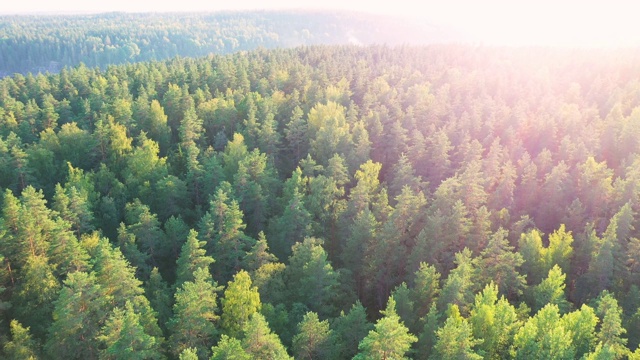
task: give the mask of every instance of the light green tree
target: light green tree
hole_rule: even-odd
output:
[[[241,334],[245,324],[253,314],[260,311],[261,307],[260,296],[257,289],[252,283],[249,273],[241,269],[232,279],[224,292],[224,296],[221,301],[222,305],[221,326],[223,332],[231,337],[239,338]]]
[[[417,338],[411,334],[401,321],[395,309],[396,304],[394,299],[390,296],[386,309],[382,311],[383,317],[375,324],[375,328],[361,341],[358,347],[360,352],[353,358],[356,360],[407,359],[406,354],[410,349],[412,344],[417,341]]]

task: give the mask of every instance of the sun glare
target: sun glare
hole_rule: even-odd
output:
[[[480,1],[464,0],[427,0],[419,2],[414,0],[382,1],[378,0],[345,2],[340,0],[312,1],[277,0],[266,2],[255,0],[240,0],[233,2],[203,2],[199,0],[185,0],[178,2],[160,2],[152,5],[145,1],[135,2],[116,0],[108,2],[80,2],[76,0],[62,0],[54,3],[46,0],[26,0],[5,4],[0,13],[33,12],[93,12],[124,11],[141,12],[247,10],[252,9],[332,9],[371,12],[380,14],[411,17],[429,24],[435,24],[452,29],[463,35],[463,41],[491,45],[519,46],[523,45],[601,47],[640,46],[640,33],[635,28],[636,6],[633,2],[622,0],[598,1],[555,0],[521,1],[493,0]]]

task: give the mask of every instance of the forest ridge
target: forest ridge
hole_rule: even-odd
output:
[[[24,15],[0,15],[0,78],[17,73],[59,72],[64,66],[76,66],[82,63],[90,67],[99,67],[103,69],[110,65],[151,60],[162,60],[180,56],[191,57],[204,56],[210,53],[221,54],[250,50],[260,47],[269,48],[327,44],[423,44],[448,41],[460,36],[445,27],[422,22],[371,14],[353,12],[299,11],[261,11],[198,13],[114,13],[86,15],[64,15],[46,16]]]
[[[17,74],[0,80],[0,265],[1,352],[6,359],[447,359],[616,359],[640,357],[640,226],[640,52],[633,50],[574,50],[436,45],[428,46],[317,46],[253,51],[112,66],[63,68],[58,74]]]

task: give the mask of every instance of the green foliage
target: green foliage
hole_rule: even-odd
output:
[[[547,278],[543,280],[540,284],[532,288],[534,304],[533,310],[536,311],[540,310],[548,304],[552,304],[557,305],[561,313],[566,313],[569,309],[569,303],[566,299],[565,290],[565,286],[566,276],[558,266],[554,264],[554,267],[550,270]]]
[[[212,355],[210,360],[251,360],[252,358],[250,354],[249,354],[243,349],[241,341],[237,339],[223,334],[220,340],[217,345],[212,348]]]
[[[331,331],[331,338],[329,342],[332,346],[332,354],[331,358],[336,359],[352,358],[357,354],[359,344],[372,329],[373,331],[373,325],[367,319],[365,309],[360,302],[356,302],[350,309],[348,313],[341,312],[340,316],[336,318],[330,325]]]
[[[0,207],[0,328],[6,356],[17,353],[50,358],[208,358],[288,358],[287,348],[295,357],[332,359],[389,357],[440,358],[633,358],[638,342],[639,229],[635,215],[640,209],[640,103],[637,98],[639,55],[625,50],[498,49],[466,46],[390,47],[327,46],[248,51],[101,68],[81,66],[43,75],[14,75],[0,79],[0,185],[4,190]],[[347,23],[356,26],[358,16],[321,15],[336,21],[319,26],[311,15],[272,14],[92,15],[91,35],[80,17],[18,17],[7,20],[12,26],[0,29],[0,66],[18,55],[28,67],[53,54],[66,64],[84,56],[90,66],[112,61],[163,58],[185,51],[191,55],[210,46],[224,52],[303,39],[312,42],[329,41]],[[278,23],[265,28],[266,19],[291,19],[285,38]],[[55,47],[49,47],[50,32],[41,26],[52,22],[58,25]],[[217,283],[229,284],[219,304]],[[40,53],[25,50],[24,43],[39,44]],[[361,38],[355,26],[342,33]],[[393,306],[378,316],[391,295]],[[209,26],[225,31],[208,33]],[[375,28],[384,29],[382,17]]]
[[[507,232],[500,228],[490,239],[487,247],[483,250],[479,261],[480,275],[485,281],[495,281],[501,294],[506,295],[510,300],[522,294],[522,290],[526,285],[525,277],[519,273],[519,269],[524,262],[522,255],[514,251],[513,247],[509,245],[507,238]]]
[[[169,323],[170,337],[168,341],[170,352],[176,356],[182,353],[185,349],[194,348],[200,357],[207,356],[218,331],[216,327],[219,317],[216,313],[218,309],[217,304],[217,286],[212,280],[210,274],[206,268],[198,268],[193,272],[194,281],[186,281],[177,290],[175,297],[175,303],[173,307],[173,316]]]
[[[288,300],[292,302],[299,302],[304,304],[312,311],[316,312],[321,315],[329,315],[335,312],[333,295],[337,289],[338,283],[338,275],[334,270],[327,258],[327,254],[322,245],[323,241],[315,238],[306,238],[303,243],[298,243],[293,246],[291,257],[289,259],[289,263],[284,272],[284,278],[289,290],[290,296]]]
[[[224,296],[222,300],[222,312],[220,325],[224,333],[231,337],[239,338],[242,330],[252,314],[260,311],[261,306],[260,297],[257,288],[253,286],[250,276],[246,271],[243,270],[234,275],[233,279],[228,285],[224,292]]]
[[[52,357],[64,357],[70,359],[78,359],[97,358],[99,351],[99,343],[96,338],[107,315],[108,303],[112,300],[111,296],[106,296],[102,287],[98,282],[95,275],[82,272],[76,272],[69,275],[65,282],[58,298],[54,303],[53,322],[49,330],[49,335],[45,347],[45,352]]]
[[[471,359],[478,360],[484,358],[472,350],[474,347],[482,343],[482,340],[477,340],[473,338],[471,327],[466,319],[462,318],[459,312],[457,305],[452,305],[448,311],[449,315],[442,328],[437,331],[437,335],[438,339],[434,347],[434,352],[429,359]]]
[[[140,322],[140,315],[137,314],[131,302],[127,302],[123,310],[115,308],[109,317],[97,338],[106,347],[101,352],[101,358],[106,359],[157,359],[162,357],[160,350],[160,341],[154,337],[146,333]]]
[[[375,325],[375,327],[360,343],[358,347],[359,353],[353,359],[406,359],[405,354],[409,351],[411,344],[417,341],[416,337],[410,334],[408,330],[401,321],[395,310],[395,300],[390,296],[386,309],[381,312],[383,316]]]
[[[456,261],[457,267],[451,271],[444,284],[438,299],[438,306],[440,311],[444,313],[451,305],[456,305],[461,312],[468,313],[470,307],[472,303],[475,289],[478,285],[476,281],[476,270],[475,259],[473,259],[470,251],[466,248],[461,252],[456,254]]]
[[[527,320],[514,336],[511,354],[514,359],[529,359],[533,357],[540,357],[548,359],[573,359],[575,355],[575,349],[572,342],[572,335],[570,331],[560,324],[560,316],[557,305],[548,304],[531,318]]]
[[[252,358],[282,360],[288,360],[292,358],[287,353],[285,348],[276,334],[272,333],[263,316],[258,313],[254,313],[246,324],[243,330],[244,334],[242,345],[245,350]]]
[[[477,345],[479,352],[483,354],[484,358],[491,359],[502,359],[508,357],[510,348],[515,334],[521,326],[516,309],[503,296],[498,300],[498,287],[492,283],[485,287],[483,291],[476,295],[474,304],[469,317],[469,322],[471,326],[473,335],[476,339],[480,339]],[[466,337],[463,341],[468,341]]]
[[[207,251],[217,259],[214,265],[215,274],[223,280],[230,279],[232,274],[239,270],[243,259],[253,244],[254,240],[245,235],[244,230],[246,226],[243,220],[243,214],[236,200],[230,198],[229,193],[222,187],[220,186],[211,202],[209,211],[202,218],[199,225],[200,229],[199,234],[206,244]]]
[[[576,350],[575,357],[580,358],[595,348],[596,338],[595,328],[599,321],[593,309],[587,305],[583,305],[580,309],[564,315],[562,318],[562,324],[573,336],[572,342]],[[595,352],[599,352],[596,348]]]
[[[610,347],[610,350],[615,354],[615,358],[620,358],[628,355],[629,351],[626,347],[627,339],[622,337],[627,331],[622,326],[621,320],[622,310],[619,306],[617,300],[609,293],[605,291],[599,296],[596,312],[601,322],[599,330],[597,334],[597,338],[604,347]]]
[[[38,360],[39,348],[37,342],[34,340],[29,332],[29,327],[25,328],[16,320],[12,320],[10,324],[11,340],[5,343],[3,349],[5,359],[10,360]]]
[[[198,240],[198,233],[194,230],[190,230],[189,234],[186,241],[183,245],[177,263],[177,276],[175,286],[178,287],[184,282],[193,280],[195,272],[199,269],[204,269],[208,271],[209,267],[214,261],[212,257],[204,255],[207,253],[203,248],[206,242]]]
[[[330,341],[332,332],[329,327],[329,323],[327,320],[319,321],[317,313],[312,312],[308,312],[303,319],[298,325],[298,332],[293,338],[292,351],[296,359],[326,359],[330,353],[332,346]]]

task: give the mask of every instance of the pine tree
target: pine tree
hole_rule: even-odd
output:
[[[585,304],[580,309],[564,315],[562,318],[562,324],[572,335],[572,342],[576,351],[574,356],[577,358],[581,358],[588,353],[595,349],[596,343],[596,325],[598,324],[599,320],[593,309]]]
[[[269,248],[267,240],[264,232],[260,232],[257,241],[247,253],[243,260],[243,264],[242,268],[252,273],[253,273],[261,267],[266,264],[273,263],[277,261],[277,257],[269,252]]]
[[[250,360],[253,358],[243,349],[241,341],[235,338],[231,338],[223,334],[220,340],[217,345],[212,348],[212,355],[210,360]]]
[[[10,324],[11,340],[4,344],[3,352],[6,360],[37,360],[39,357],[39,350],[37,342],[34,340],[29,332],[29,327],[24,327],[16,320],[12,320]]]
[[[22,269],[21,277],[22,281],[17,284],[16,288],[11,300],[16,317],[23,323],[32,329],[32,333],[39,337],[43,337],[46,333],[47,329],[50,324],[50,319],[53,308],[53,302],[58,296],[60,285],[58,279],[54,276],[52,267],[44,256],[29,256],[26,263]]]
[[[457,267],[449,273],[438,299],[438,307],[441,312],[445,312],[450,305],[457,305],[459,310],[464,313],[468,312],[473,300],[473,295],[475,288],[479,285],[476,281],[476,272],[475,259],[472,259],[470,251],[466,248],[461,252],[455,255]]]
[[[405,354],[411,349],[411,344],[417,341],[417,338],[411,334],[401,321],[395,310],[395,300],[390,296],[386,309],[380,313],[384,315],[375,325],[375,329],[370,331],[368,335],[361,341],[358,347],[360,352],[354,358],[355,360],[392,359],[406,359]]]
[[[601,325],[597,334],[597,339],[601,342],[603,346],[609,346],[615,354],[615,358],[618,359],[628,355],[628,350],[625,346],[627,342],[627,339],[622,337],[627,331],[622,325],[621,314],[622,316],[622,310],[618,304],[617,300],[608,292],[604,291],[600,296],[598,300],[598,304],[596,312],[601,321]]]
[[[482,292],[476,295],[474,306],[470,313],[469,322],[472,328],[474,337],[483,341],[476,346],[486,359],[502,359],[509,356],[509,350],[513,340],[514,335],[521,325],[516,310],[503,296],[498,300],[498,288],[496,284],[491,283],[486,286]]]
[[[221,328],[225,334],[231,337],[239,338],[245,324],[253,314],[260,311],[261,306],[260,297],[257,288],[253,286],[249,275],[246,271],[242,270],[234,275],[233,279],[228,285],[224,292],[224,296],[222,302]]]
[[[323,241],[313,238],[306,238],[303,243],[294,244],[292,251],[293,252],[289,260],[289,265],[285,268],[284,278],[290,292],[290,296],[288,299],[291,303],[298,302],[305,304],[309,309],[323,316],[330,315],[335,311],[333,295],[336,291],[338,287],[338,273],[335,272],[322,245]]]
[[[197,349],[193,348],[186,348],[181,352],[179,356],[179,360],[198,360],[199,358],[198,356]]]
[[[45,347],[45,352],[53,358],[78,359],[94,359],[98,357],[99,343],[96,338],[110,309],[109,303],[113,300],[110,295],[106,295],[97,280],[95,275],[82,272],[70,273],[66,280],[58,298],[54,303],[53,322],[49,330],[49,334]]]
[[[512,355],[513,359],[529,359],[534,358],[557,359],[573,359],[575,354],[575,350],[572,343],[572,334],[564,327],[560,321],[560,316],[557,305],[552,304],[548,304],[532,317],[528,319],[515,335],[513,340]]]
[[[373,325],[367,319],[366,310],[358,300],[351,308],[347,314],[341,312],[340,316],[331,322],[331,338],[329,342],[332,346],[332,359],[349,359],[354,357],[358,351],[358,345],[367,335],[373,329]]]
[[[471,359],[478,360],[484,358],[472,349],[483,341],[481,340],[476,340],[473,336],[471,327],[466,319],[461,316],[456,305],[452,305],[448,310],[449,315],[442,328],[437,331],[437,341],[434,347],[434,351],[430,358],[434,360],[445,359]]]
[[[166,326],[171,316],[171,300],[172,294],[167,284],[162,277],[157,268],[153,268],[148,281],[145,285],[145,294],[149,301],[150,305],[157,314],[158,322],[159,326],[164,330],[166,330]]]
[[[178,260],[177,259],[176,281],[174,286],[177,288],[183,283],[187,281],[192,281],[194,278],[195,271],[199,269],[205,269],[208,271],[209,266],[214,262],[213,258],[205,255],[207,251],[203,248],[206,242],[198,240],[198,233],[194,230],[190,230],[189,234],[186,241],[183,245]]]
[[[232,275],[239,270],[242,260],[246,255],[255,241],[249,237],[244,233],[245,225],[243,219],[243,214],[236,200],[230,198],[229,193],[222,187],[220,187],[211,202],[209,211],[205,214],[200,222],[199,236],[205,241],[208,253],[213,255],[216,259],[214,266],[214,273],[220,279],[226,281],[230,279]]]
[[[526,275],[527,281],[531,284],[537,284],[542,281],[545,272],[544,255],[545,248],[543,246],[541,234],[538,230],[534,229],[524,234],[521,234],[518,244],[519,252],[521,254],[524,261],[522,268]]]
[[[99,335],[97,336],[97,340],[104,344],[104,350],[101,350],[101,358],[106,359],[157,359],[162,358],[159,339],[146,333],[140,322],[140,315],[136,313],[132,303],[127,300],[124,309],[115,308],[107,320]]]
[[[564,225],[561,225],[560,228],[550,235],[549,236],[549,245],[547,249],[545,249],[544,256],[545,266],[550,269],[555,265],[559,266],[565,273],[570,272],[570,263],[573,253],[572,242],[573,244],[573,239],[571,232],[567,232]]]
[[[513,250],[515,248],[509,245],[507,237],[507,231],[501,228],[492,236],[486,248],[482,251],[479,263],[480,277],[486,281],[495,281],[498,288],[502,294],[506,295],[508,299],[513,299],[522,294],[522,290],[526,285],[526,281],[524,276],[520,274],[518,270],[524,261],[521,255]]]
[[[561,313],[566,313],[569,309],[570,303],[566,300],[565,291],[565,282],[566,276],[562,271],[558,265],[554,265],[550,271],[548,277],[532,289],[534,302],[534,312],[541,309],[548,304],[552,304],[557,305]]]
[[[177,356],[187,348],[195,348],[199,357],[207,356],[218,331],[216,325],[219,318],[217,311],[216,293],[218,289],[216,285],[212,280],[210,274],[206,268],[197,268],[193,274],[194,280],[184,282],[177,291],[175,295],[175,303],[173,307],[174,316],[170,321],[168,326],[171,334],[169,340],[169,348],[171,353]]]
[[[292,359],[287,353],[285,348],[276,334],[272,333],[268,325],[263,316],[259,313],[254,313],[246,324],[243,330],[244,336],[242,342],[242,346],[247,353],[254,359],[292,360]]]
[[[328,320],[319,321],[317,313],[312,312],[308,312],[303,319],[298,325],[298,333],[294,336],[293,341],[292,351],[296,359],[304,359],[308,360],[315,359],[327,359],[332,345],[330,342],[331,338],[331,332]]]
[[[437,309],[436,304],[432,304],[424,320],[424,326],[420,334],[416,347],[417,355],[423,358],[427,358],[433,351],[433,349],[437,341],[437,332],[441,324],[440,318],[441,316]]]

